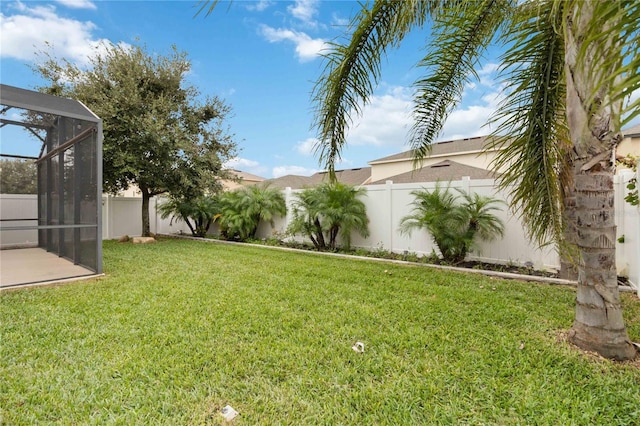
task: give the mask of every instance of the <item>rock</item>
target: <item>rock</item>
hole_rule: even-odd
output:
[[[157,241],[152,237],[134,237],[133,240],[133,244],[143,244],[154,243]]]
[[[117,240],[120,242],[127,242],[131,239],[130,238],[129,236],[125,234],[126,235],[124,235]]]

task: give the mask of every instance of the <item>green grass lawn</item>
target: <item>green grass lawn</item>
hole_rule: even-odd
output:
[[[153,246],[106,242],[103,248],[106,277],[68,285],[0,293],[0,424],[216,424],[222,421],[218,410],[228,404],[240,412],[235,424],[403,424],[602,424],[611,425],[638,424],[640,417],[640,370],[637,363],[618,364],[577,351],[559,337],[572,325],[575,291],[569,288],[491,279],[477,275],[281,251],[264,248],[179,240],[162,240]],[[640,341],[640,302],[633,295],[624,295],[625,316],[632,340]],[[364,354],[351,350],[356,340],[365,343]]]

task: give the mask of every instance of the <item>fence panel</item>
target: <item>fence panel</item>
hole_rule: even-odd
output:
[[[394,184],[390,181],[384,184],[366,186],[367,194],[362,199],[366,206],[369,221],[370,236],[366,239],[354,234],[352,238],[352,246],[371,250],[384,249],[399,253],[407,251],[422,255],[430,255],[437,248],[426,231],[417,229],[410,235],[403,235],[398,230],[402,217],[411,213],[412,191],[421,189],[432,190],[436,183],[408,184]],[[511,212],[505,204],[502,210],[495,213],[505,223],[505,237],[489,242],[480,242],[470,255],[469,259],[498,263],[524,265],[530,262],[536,269],[559,269],[559,257],[552,246],[540,249],[529,240],[519,217]],[[623,200],[626,190],[626,184],[632,176],[616,177],[616,217],[618,228],[618,237],[624,236],[624,243],[617,244],[617,265],[619,273],[629,277],[630,283],[637,288],[640,274],[640,216],[638,208],[630,205]],[[506,202],[508,191],[497,191],[494,180],[471,180],[465,178],[450,183],[452,188],[460,188],[486,196],[496,197]],[[259,229],[258,236],[266,239],[275,232],[283,232],[291,219],[290,211],[286,218],[277,219],[274,228],[264,223]],[[286,195],[289,209],[296,192],[287,188]]]
[[[418,190],[432,191],[435,187],[435,183],[412,184],[393,184],[388,181],[385,185],[367,186],[368,196],[364,198],[370,220],[371,237],[364,239],[357,236],[352,243],[356,246],[371,249],[383,247],[399,254],[406,251],[428,256],[433,251],[438,252],[437,247],[426,230],[415,230],[409,235],[403,235],[398,231],[402,217],[411,213],[414,197],[410,192]],[[520,265],[530,262],[538,269],[559,269],[559,259],[556,253],[551,249],[542,250],[535,247],[527,238],[520,220],[511,213],[505,204],[502,211],[494,213],[505,223],[505,237],[489,242],[480,242],[468,257],[473,260],[501,263],[512,263]],[[474,180],[465,179],[449,183],[451,188],[457,188],[504,200],[504,193],[496,192],[494,180]]]
[[[626,171],[616,176],[615,182],[616,198],[616,206],[615,204],[617,232],[616,257],[617,270],[620,275],[628,277],[630,285],[635,288],[640,296],[640,206],[633,206],[624,200],[625,195],[629,192],[626,187],[634,175],[632,171]],[[636,176],[640,176],[640,172]]]
[[[38,210],[37,209],[38,203],[36,194],[0,194],[0,216],[2,227],[33,226],[37,225]],[[18,248],[36,247],[38,243],[38,230],[3,230],[0,234],[0,249]]]

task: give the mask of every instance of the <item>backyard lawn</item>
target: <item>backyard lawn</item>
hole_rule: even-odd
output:
[[[57,287],[0,292],[0,424],[221,424],[220,409],[228,404],[240,413],[234,424],[357,424],[361,425],[450,424],[638,424],[640,417],[640,362],[618,364],[575,350],[561,338],[572,325],[575,291],[570,288],[518,282],[411,266],[321,256],[255,247],[182,240],[163,240],[151,246],[106,242],[103,248],[106,277]],[[640,342],[640,301],[627,293],[622,296],[631,339]],[[363,354],[351,349],[357,341],[364,343]]]

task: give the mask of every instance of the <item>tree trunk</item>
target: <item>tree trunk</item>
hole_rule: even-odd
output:
[[[603,52],[612,53],[619,48],[610,40],[592,40],[587,36],[591,22],[593,2],[578,2],[576,8],[567,17],[567,28],[565,40],[565,71],[567,82],[567,117],[575,158],[573,162],[573,183],[572,192],[575,196],[575,241],[578,257],[578,282],[575,320],[570,335],[571,342],[584,349],[594,351],[605,357],[621,360],[634,358],[636,351],[628,337],[622,314],[617,278],[615,256],[616,227],[614,221],[614,200],[613,179],[614,173],[613,152],[620,139],[618,123],[621,104],[609,102],[607,84],[599,85],[606,70],[603,65],[607,60]],[[587,49],[583,60],[578,60],[578,53],[583,47]]]
[[[326,247],[324,236],[322,229],[322,227],[318,218],[316,217],[314,221],[314,225],[316,230],[317,240],[319,246],[321,250],[324,250]]]
[[[183,221],[186,223],[192,234],[192,236],[196,236],[196,232],[194,226],[193,227],[188,217],[187,218],[183,218]]]
[[[576,202],[575,195],[573,191],[573,185],[564,188],[564,194],[563,227],[564,227],[563,234],[564,241],[560,242],[560,268],[559,277],[563,279],[576,281],[578,277],[577,261],[578,257],[575,249],[576,245]]]
[[[141,187],[142,197],[142,212],[141,210],[142,218],[142,236],[146,237],[150,236],[149,206],[150,194],[148,189]]]

